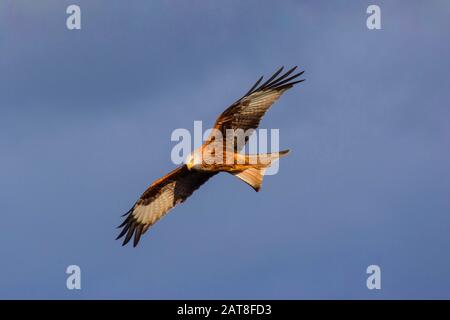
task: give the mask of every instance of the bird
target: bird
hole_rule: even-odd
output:
[[[241,136],[240,133],[257,129],[261,120],[266,112],[281,95],[296,84],[304,81],[306,79],[298,79],[305,71],[295,73],[297,65],[283,74],[284,67],[279,68],[272,76],[262,83],[263,77],[259,78],[253,86],[240,98],[229,106],[217,119],[212,129],[213,134],[209,135],[203,145],[189,154],[183,164],[150,185],[135,203],[122,217],[126,217],[118,227],[121,231],[115,240],[125,237],[121,246],[126,245],[134,236],[133,247],[137,246],[143,234],[153,225],[175,206],[183,202],[208,180],[219,173],[226,172],[235,176],[251,186],[256,192],[260,190],[265,171],[274,161],[288,154],[289,150],[264,154],[248,155],[240,153],[248,141],[248,135]],[[210,161],[216,159],[226,161]]]

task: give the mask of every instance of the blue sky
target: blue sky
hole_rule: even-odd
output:
[[[118,299],[223,298],[310,299],[450,298],[450,140],[449,109],[450,4],[446,1],[282,1],[175,1],[39,1],[5,0],[0,3],[0,194],[2,229],[0,236],[0,298]],[[282,65],[305,68],[307,81],[284,95],[262,121],[261,128],[280,128],[280,147],[292,149],[292,153],[281,161],[279,174],[267,177],[260,194],[229,175],[218,175],[144,235],[140,247],[122,247],[114,240],[122,215],[151,182],[172,169],[170,133],[177,128],[192,128],[194,119],[211,125],[222,110],[247,90],[260,75],[268,75]],[[74,263],[82,269],[82,290],[67,291],[65,268]],[[365,269],[373,263],[382,267],[382,290],[367,290]],[[375,3],[381,7],[382,30],[371,31],[366,28],[366,6]],[[82,30],[66,30],[66,7],[78,3],[82,12]]]

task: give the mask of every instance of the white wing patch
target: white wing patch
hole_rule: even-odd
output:
[[[174,200],[174,189],[177,182],[173,182],[166,185],[157,197],[150,203],[146,205],[142,204],[136,205],[133,212],[133,216],[139,223],[151,225],[155,223],[158,220],[169,210],[175,205]]]

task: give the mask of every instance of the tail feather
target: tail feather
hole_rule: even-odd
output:
[[[232,174],[234,175],[248,184],[257,192],[260,190],[263,180],[266,169],[271,165],[273,161],[275,161],[289,153],[289,150],[286,150],[278,152],[265,154],[266,155],[259,155],[260,158],[263,165],[259,164],[257,165],[251,166],[247,169]]]
[[[245,170],[238,173],[234,173],[234,175],[248,184],[256,191],[258,192],[260,189],[262,184],[264,173],[266,169],[267,168],[260,168],[252,167],[250,168]]]

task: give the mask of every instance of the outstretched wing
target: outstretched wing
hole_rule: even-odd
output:
[[[294,73],[297,67],[294,67],[283,74],[279,76],[283,70],[283,66],[279,70],[266,81],[260,85],[263,78],[262,76],[245,95],[234,103],[222,113],[216,121],[214,128],[221,131],[223,137],[231,138],[227,136],[227,129],[234,129],[232,130],[242,129],[244,132],[250,129],[256,129],[259,125],[260,121],[266,112],[277,99],[287,90],[297,83],[304,81],[304,79],[295,80],[305,72]],[[232,138],[234,141],[234,151],[240,151],[244,147],[248,139],[247,135],[244,139],[238,139],[235,134]],[[209,141],[213,141],[214,138],[210,137]]]
[[[215,172],[189,171],[186,165],[179,167],[160,179],[154,182],[142,195],[132,208],[125,214],[126,218],[118,228],[123,228],[116,240],[124,236],[123,245],[127,244],[134,235],[133,246],[137,245],[142,234],[165,214],[176,205],[183,202],[197,189],[211,177],[215,175]]]

